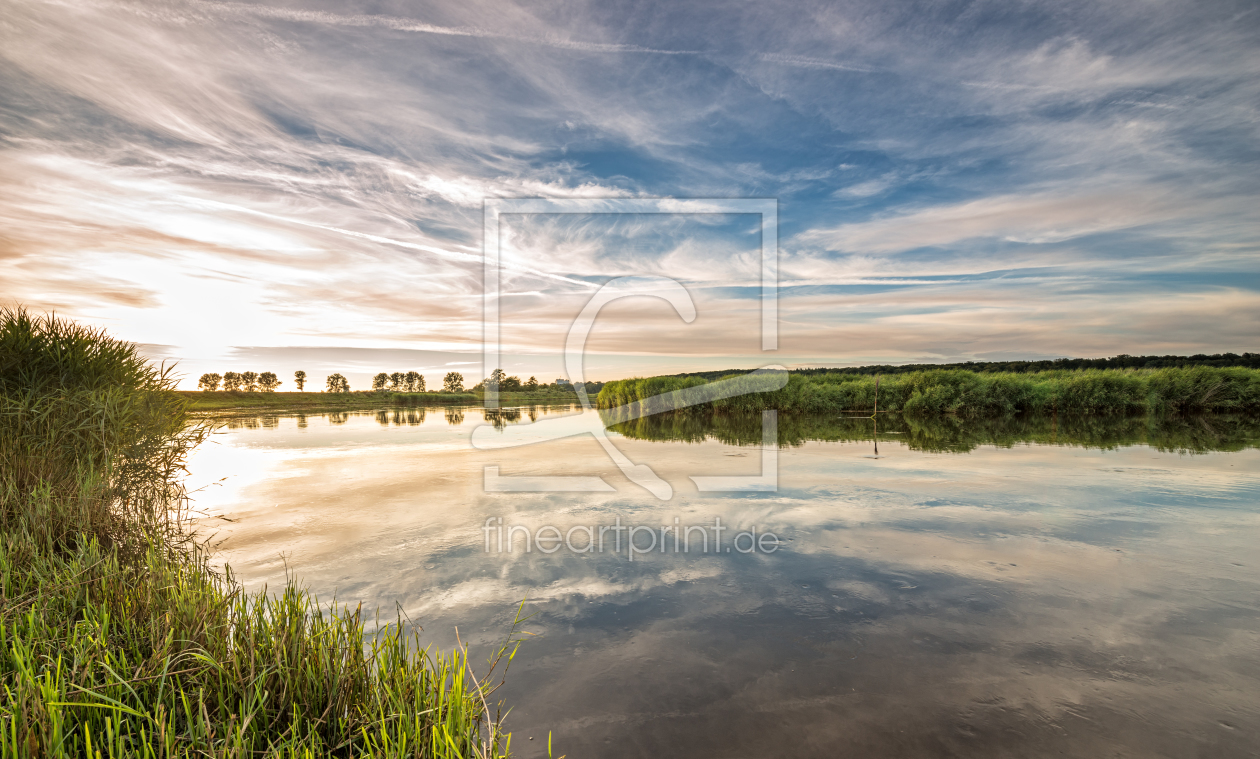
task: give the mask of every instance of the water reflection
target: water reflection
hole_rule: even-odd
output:
[[[418,426],[424,423],[426,415],[425,408],[408,407],[395,409],[381,409],[376,411],[375,416],[377,422],[382,426]]]
[[[484,411],[484,417],[487,422],[493,425],[495,429],[502,430],[508,425],[520,421],[522,417],[520,408],[507,408],[503,409],[488,409]]]
[[[522,757],[543,753],[525,739],[554,731],[557,755],[613,757],[664,756],[1253,756],[1260,724],[1260,579],[1254,547],[1260,542],[1260,458],[1256,422],[1243,419],[1049,418],[971,422],[880,419],[878,433],[868,421],[781,417],[778,493],[705,494],[688,485],[691,474],[756,474],[760,419],[695,414],[622,421],[614,427],[617,447],[676,486],[674,500],[662,503],[626,481],[589,435],[494,451],[473,450],[467,438],[477,424],[500,429],[575,412],[570,406],[492,411],[448,408],[400,425],[374,411],[233,426],[189,462],[199,483],[230,479],[197,495],[225,559],[250,587],[279,584],[290,571],[320,595],[388,610],[399,606],[437,646],[452,646],[455,630],[483,651],[499,636],[521,598],[528,596],[531,633],[503,690]],[[627,562],[624,554],[485,551],[486,518],[526,527],[625,524],[709,524],[717,516],[734,530],[755,526],[779,534],[785,546],[772,554],[658,552]],[[483,472],[491,464],[512,475],[602,475],[617,493],[484,493]],[[870,458],[876,435],[881,458]]]

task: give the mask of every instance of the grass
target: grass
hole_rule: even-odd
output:
[[[278,593],[245,593],[229,576],[211,571],[200,548],[183,529],[180,475],[185,455],[204,437],[204,428],[187,422],[185,401],[174,391],[170,373],[139,358],[134,346],[64,320],[9,309],[0,313],[0,688],[0,754],[7,757],[321,757],[325,756],[504,757],[512,738],[502,730],[501,704],[492,704],[491,697],[518,645],[510,631],[480,680],[475,677],[465,648],[445,655],[429,651],[401,619],[380,627],[359,609],[333,603],[325,606],[292,582]]]
[[[1142,370],[1063,370],[1033,373],[980,373],[964,370],[929,370],[881,377],[848,373],[802,375],[790,373],[787,385],[780,390],[743,395],[702,404],[698,408],[720,411],[756,411],[768,409],[815,414],[872,413],[879,380],[878,409],[914,417],[950,415],[971,418],[1027,413],[1122,414],[1198,413],[1203,412],[1246,414],[1260,413],[1260,369],[1199,367]],[[598,395],[598,407],[608,409],[707,384],[706,380],[695,377],[656,377],[608,382]]]

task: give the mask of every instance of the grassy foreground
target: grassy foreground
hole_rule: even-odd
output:
[[[1254,414],[1260,412],[1260,370],[1245,368],[1198,367],[1139,370],[1064,370],[1030,373],[980,373],[964,370],[933,370],[878,377],[878,409],[910,416],[953,415],[972,418],[1027,413],[1113,414],[1203,412]],[[790,372],[787,385],[779,390],[743,395],[700,404],[701,408],[723,411],[755,411],[771,409],[807,413],[871,413],[876,407],[876,376],[837,372],[807,376]],[[668,376],[608,382],[598,395],[598,407],[605,409],[641,402],[653,411],[651,398],[670,392],[685,397],[688,389],[703,386],[709,381],[695,377]]]
[[[445,656],[430,652],[398,623],[367,635],[361,609],[319,604],[293,584],[278,594],[247,594],[229,577],[210,571],[198,546],[183,532],[179,509],[185,498],[178,479],[186,453],[204,437],[204,429],[186,420],[185,401],[172,391],[173,378],[140,358],[132,345],[65,321],[8,310],[0,312],[0,688],[0,755],[7,757],[320,757],[324,756],[505,757],[511,743],[490,700],[489,677],[501,675],[517,649],[510,634],[481,680],[475,678],[464,650]]]

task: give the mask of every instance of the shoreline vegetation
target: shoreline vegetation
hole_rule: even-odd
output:
[[[292,582],[278,592],[246,593],[228,574],[215,573],[202,546],[185,530],[187,498],[180,481],[185,457],[206,436],[209,426],[191,419],[171,373],[142,359],[134,345],[53,316],[34,317],[19,309],[0,309],[0,685],[0,744],[4,757],[334,756],[505,757],[512,737],[502,730],[502,704],[490,700],[516,650],[515,623],[480,680],[474,676],[466,648],[445,655],[428,649],[401,618],[383,625],[363,608],[324,604]]]
[[[1058,445],[1110,450],[1142,444],[1160,451],[1182,453],[1231,452],[1260,447],[1260,416],[1221,414],[1197,415],[1022,415],[970,418],[949,415],[914,417],[898,414],[881,415],[879,419],[790,414],[779,414],[776,426],[779,447],[799,447],[809,442],[869,443],[876,439],[885,443],[899,443],[916,451],[966,453],[983,446],[1010,448],[1019,445]],[[760,412],[712,413],[708,414],[664,413],[630,420],[614,411],[599,411],[609,430],[633,439],[698,443],[711,439],[734,447],[762,445],[762,420]]]
[[[476,393],[450,393],[434,392],[412,393],[376,392],[348,392],[342,393],[306,392],[190,391],[175,391],[187,404],[188,411],[197,413],[204,412],[272,410],[348,410],[372,408],[384,406],[469,405],[482,402]]]
[[[250,413],[257,411],[295,412],[310,411],[348,411],[405,406],[470,406],[483,404],[485,391],[476,390],[462,393],[431,392],[411,393],[375,392],[371,391],[336,393],[299,392],[187,391],[173,391],[187,402],[187,410],[197,415],[210,414]],[[579,402],[574,391],[499,392],[499,404],[571,404]]]
[[[1193,366],[1177,368],[1139,369],[1065,369],[1036,372],[980,372],[964,369],[935,369],[882,376],[845,371],[821,372],[787,372],[786,383],[779,389],[708,400],[713,394],[709,379],[697,376],[663,376],[606,382],[597,398],[597,407],[608,410],[627,405],[648,414],[683,406],[681,413],[704,411],[721,413],[770,410],[816,414],[853,414],[898,413],[908,417],[952,416],[974,418],[1027,414],[1152,414],[1219,413],[1254,415],[1260,412],[1260,370],[1244,367]],[[749,374],[734,374],[713,380],[734,380],[733,386],[754,384]]]

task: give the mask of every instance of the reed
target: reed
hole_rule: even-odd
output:
[[[0,311],[0,687],[0,753],[7,757],[345,756],[504,757],[511,747],[493,691],[516,652],[517,640],[510,630],[478,680],[464,648],[445,655],[429,650],[400,617],[382,626],[359,608],[319,602],[292,581],[277,593],[246,593],[231,577],[210,569],[206,555],[183,529],[180,474],[185,456],[204,436],[205,428],[189,421],[169,371],[147,363],[130,344],[55,317],[34,317],[18,309]]]

